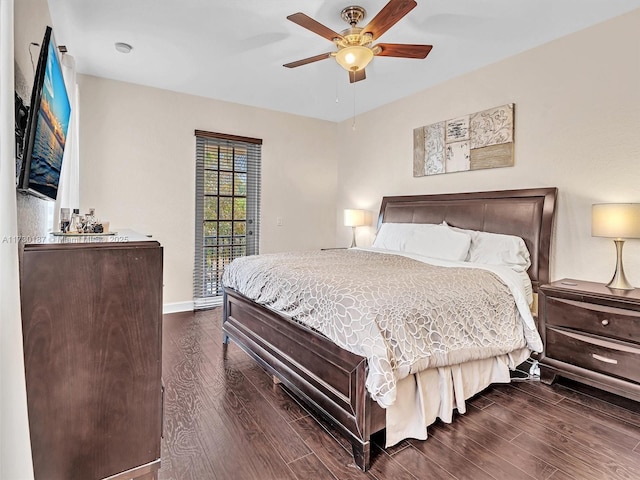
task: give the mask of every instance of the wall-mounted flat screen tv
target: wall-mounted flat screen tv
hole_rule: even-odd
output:
[[[41,47],[33,87],[24,141],[22,161],[17,183],[18,190],[29,193],[48,200],[55,200],[57,196],[63,157],[71,110],[70,104],[64,82],[57,48],[54,41],[51,27],[47,27]]]

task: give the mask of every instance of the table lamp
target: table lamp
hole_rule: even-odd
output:
[[[351,247],[352,248],[356,247],[356,227],[365,225],[365,211],[356,209],[344,209],[344,226],[352,226],[353,232]]]
[[[635,288],[627,281],[624,271],[622,257],[622,250],[625,239],[634,238],[640,238],[640,204],[636,203],[622,203],[618,204],[594,204],[592,207],[592,236],[597,236],[613,238],[616,246],[617,256],[617,260],[615,272],[612,279],[607,286],[612,289],[631,290]]]

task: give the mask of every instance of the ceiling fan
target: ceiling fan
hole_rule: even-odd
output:
[[[338,50],[295,61],[284,65],[288,68],[294,68],[328,58],[334,57],[339,64],[349,72],[349,78],[351,83],[366,79],[365,68],[375,56],[379,56],[424,59],[432,49],[431,45],[380,43],[374,45],[373,42],[382,35],[414,8],[418,5],[414,0],[390,0],[374,18],[363,28],[357,26],[358,22],[364,18],[366,14],[365,9],[359,6],[349,6],[343,9],[341,13],[342,19],[349,23],[350,27],[338,33],[300,12],[290,15],[287,19],[333,42]]]

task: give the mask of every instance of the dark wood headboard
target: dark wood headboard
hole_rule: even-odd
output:
[[[530,189],[464,193],[383,197],[378,222],[378,229],[381,223],[440,223],[444,221],[453,226],[473,230],[514,235],[523,238],[531,256],[531,267],[527,270],[536,293],[540,284],[549,283],[549,266],[551,238],[557,192],[557,188],[537,188]]]

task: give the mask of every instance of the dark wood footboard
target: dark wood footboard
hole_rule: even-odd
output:
[[[293,322],[268,309],[256,304],[228,287],[224,293],[223,331],[225,344],[231,339],[268,371],[275,376],[306,405],[332,423],[352,444],[355,463],[363,470],[368,470],[370,462],[370,436],[385,427],[385,411],[371,399],[365,388],[365,382],[368,368],[366,359],[342,349],[324,337],[301,325]]]

